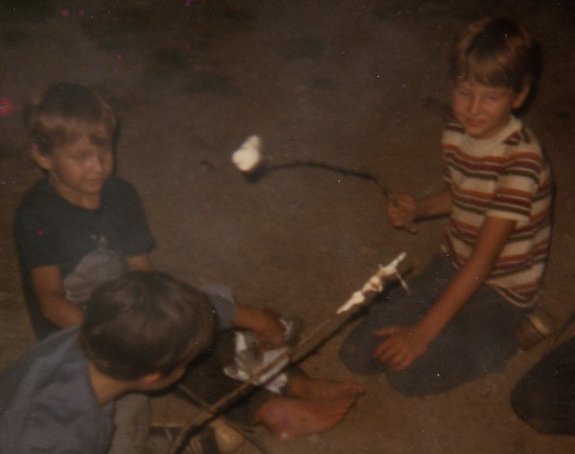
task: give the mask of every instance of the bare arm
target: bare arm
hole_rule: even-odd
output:
[[[153,268],[149,254],[142,254],[142,255],[130,257],[127,258],[128,268],[133,271],[152,271]]]
[[[45,318],[52,322],[55,325],[61,328],[80,324],[83,320],[83,314],[74,304],[66,299],[62,279],[60,268],[56,265],[33,268],[31,272],[31,276],[33,289],[40,304],[41,311]]]
[[[382,363],[387,364],[392,370],[401,370],[406,368],[419,356],[425,352],[429,345],[440,333],[484,281],[490,272],[506,241],[514,227],[516,221],[499,218],[487,217],[481,229],[472,255],[465,265],[459,270],[446,289],[419,323],[409,327],[394,326],[378,330],[377,335],[386,336],[377,349],[375,355]]]
[[[280,322],[280,318],[278,314],[268,309],[261,309],[238,304],[236,318],[233,323],[237,327],[247,329],[253,332],[260,342],[263,349],[275,347],[282,345],[285,340],[285,326]]]
[[[82,311],[74,304],[66,299],[62,275],[60,269],[57,265],[35,267],[31,272],[31,276],[33,289],[40,304],[40,308],[43,316],[55,325],[61,328],[80,324],[84,317]],[[148,254],[127,258],[128,266],[131,270],[151,270],[152,268],[150,259]]]
[[[423,198],[417,201],[417,209],[415,215],[415,219],[423,219],[431,217],[450,214],[451,208],[451,199],[449,191],[444,190]]]

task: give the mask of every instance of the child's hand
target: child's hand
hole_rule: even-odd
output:
[[[376,349],[374,355],[379,361],[393,371],[400,371],[409,367],[413,362],[417,358],[427,350],[428,344],[418,332],[414,326],[391,326],[380,329],[374,331],[374,334],[385,338]]]
[[[273,310],[267,309],[250,308],[252,312],[249,324],[249,328],[253,333],[258,341],[258,348],[262,350],[267,350],[279,347],[285,344],[285,326],[280,320],[280,315]]]
[[[389,198],[386,205],[387,213],[390,223],[397,228],[406,228],[412,226],[413,223],[416,217],[418,204],[414,197],[408,194],[402,193],[395,193],[392,198]]]

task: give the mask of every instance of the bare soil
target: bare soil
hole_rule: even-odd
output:
[[[561,327],[572,315],[574,237],[573,232],[575,190],[573,140],[575,101],[573,49],[575,10],[570,1],[518,0],[325,0],[289,2],[258,0],[208,0],[44,1],[4,0],[0,6],[0,97],[10,98],[20,111],[28,98],[56,80],[78,81],[95,87],[109,99],[123,120],[117,170],[140,191],[158,246],[152,255],[155,267],[195,284],[224,282],[232,286],[239,301],[302,316],[312,328],[338,306],[382,264],[405,250],[414,269],[419,270],[438,249],[444,221],[422,223],[418,236],[395,230],[386,223],[381,192],[371,181],[305,167],[269,174],[250,184],[231,166],[230,155],[250,133],[262,136],[266,157],[272,164],[311,160],[374,174],[391,189],[422,195],[441,188],[439,135],[449,110],[449,86],[445,72],[451,43],[465,24],[482,16],[504,14],[519,18],[540,39],[544,56],[544,70],[538,93],[525,118],[544,144],[553,166],[558,186],[552,254],[546,281],[545,309]],[[255,436],[269,452],[344,453],[526,453],[575,452],[575,439],[538,434],[519,420],[511,410],[508,395],[517,379],[557,341],[552,339],[532,350],[518,354],[502,371],[443,395],[424,398],[404,398],[392,390],[382,376],[360,378],[369,391],[351,414],[331,432],[294,442],[280,443],[261,430]],[[34,342],[22,295],[10,220],[18,200],[40,175],[27,156],[27,144],[18,111],[10,116],[4,109],[0,125],[0,368],[18,356]],[[344,330],[302,365],[310,374],[340,379],[351,377],[336,357]],[[239,453],[258,452],[244,443]]]

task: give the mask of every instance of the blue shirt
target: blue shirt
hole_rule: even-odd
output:
[[[0,454],[32,454],[36,453],[79,454],[103,454],[107,452],[113,434],[113,403],[103,407],[99,405],[91,384],[88,369],[88,364],[78,340],[78,327],[73,327],[54,334],[32,348],[29,352],[3,372],[0,376]]]

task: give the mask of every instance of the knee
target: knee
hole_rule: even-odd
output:
[[[348,370],[357,375],[365,375],[380,372],[378,369],[378,364],[373,364],[376,362],[372,355],[372,352],[368,350],[365,346],[362,346],[357,343],[347,339],[343,344],[340,349],[339,355],[341,360]]]
[[[511,395],[511,405],[517,415],[524,421],[536,430],[540,432],[548,432],[553,431],[549,424],[549,403],[543,388],[541,387],[526,386],[522,381],[515,388]]]

